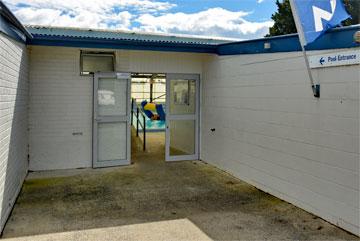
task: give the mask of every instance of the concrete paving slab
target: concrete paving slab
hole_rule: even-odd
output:
[[[167,240],[178,241],[192,240],[203,241],[211,241],[211,239],[190,221],[186,219],[181,219],[179,220],[173,220],[149,223],[129,225],[117,227],[105,228],[86,230],[39,235],[16,238],[3,239],[7,241],[97,241],[101,240],[114,241],[116,240],[129,241],[135,240],[140,241],[169,241]]]

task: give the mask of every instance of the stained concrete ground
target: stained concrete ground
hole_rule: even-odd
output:
[[[19,198],[4,230],[3,238],[16,237],[72,231],[82,231],[91,229],[104,230],[109,228],[135,224],[146,224],[154,222],[183,219],[187,219],[211,239],[220,240],[360,240],[347,232],[319,218],[275,197],[265,193],[242,181],[237,179],[218,169],[201,161],[191,161],[168,163],[164,163],[164,137],[162,133],[148,134],[148,148],[146,152],[142,152],[142,145],[138,139],[134,139],[132,152],[134,162],[132,166],[112,168],[31,173],[25,182]]]

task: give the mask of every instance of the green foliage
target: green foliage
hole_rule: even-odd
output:
[[[269,28],[269,34],[265,37],[274,36],[295,33],[297,32],[290,5],[290,0],[276,0],[276,4],[278,9],[272,16],[271,18],[274,22],[273,26]],[[360,0],[343,0],[345,6],[348,12],[353,18],[347,20],[342,23],[343,26],[355,25],[360,23],[359,19],[360,11]]]
[[[360,0],[343,0],[345,6],[347,11],[351,15],[352,19],[345,20],[343,23],[343,26],[346,26],[358,24],[360,23]]]
[[[270,27],[268,36],[274,36],[288,34],[297,32],[296,28],[291,9],[289,0],[286,0],[282,1],[276,0],[276,4],[278,9],[277,12],[273,13],[271,18],[274,22],[274,23],[273,27]]]

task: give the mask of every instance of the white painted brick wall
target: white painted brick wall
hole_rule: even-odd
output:
[[[30,109],[29,118],[30,136],[29,140],[30,150],[30,170],[46,170],[80,168],[92,166],[91,160],[92,156],[92,77],[80,76],[80,49],[73,48],[47,47],[31,46],[30,75]],[[202,73],[202,54],[195,54],[146,51],[127,51],[116,51],[116,71],[130,72],[169,73]],[[73,136],[73,132],[79,132],[83,135]]]
[[[117,53],[117,70],[120,71],[136,72],[145,73],[175,73],[198,74],[202,74],[202,65],[204,54],[172,52],[146,51],[136,51],[118,50]]]
[[[28,99],[28,53],[25,45],[17,42],[0,33],[0,209],[1,213],[0,220],[0,230],[2,230],[8,217],[20,190],[28,169]]]
[[[29,128],[30,170],[47,170],[72,168],[91,167],[92,129],[92,78],[87,76],[80,76],[80,51],[72,48],[38,47],[31,47],[30,64],[30,97]],[[73,133],[82,133],[82,135],[73,135]]]
[[[210,57],[204,64],[202,110],[201,158],[259,188],[294,204],[327,220],[351,232],[359,234],[359,74],[359,66],[336,67],[313,70],[314,76],[321,84],[321,99],[313,98],[303,58],[301,53],[278,53],[274,54],[244,55],[219,57]],[[216,128],[216,132],[211,132],[210,128]]]

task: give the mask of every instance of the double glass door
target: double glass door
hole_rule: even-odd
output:
[[[131,164],[131,125],[130,121],[131,105],[130,97],[131,89],[131,74],[127,73],[97,73],[94,75],[93,130],[93,168],[126,165]],[[166,89],[167,96],[166,101],[166,138],[165,147],[166,161],[195,160],[199,159],[199,75],[179,74],[167,74]]]

